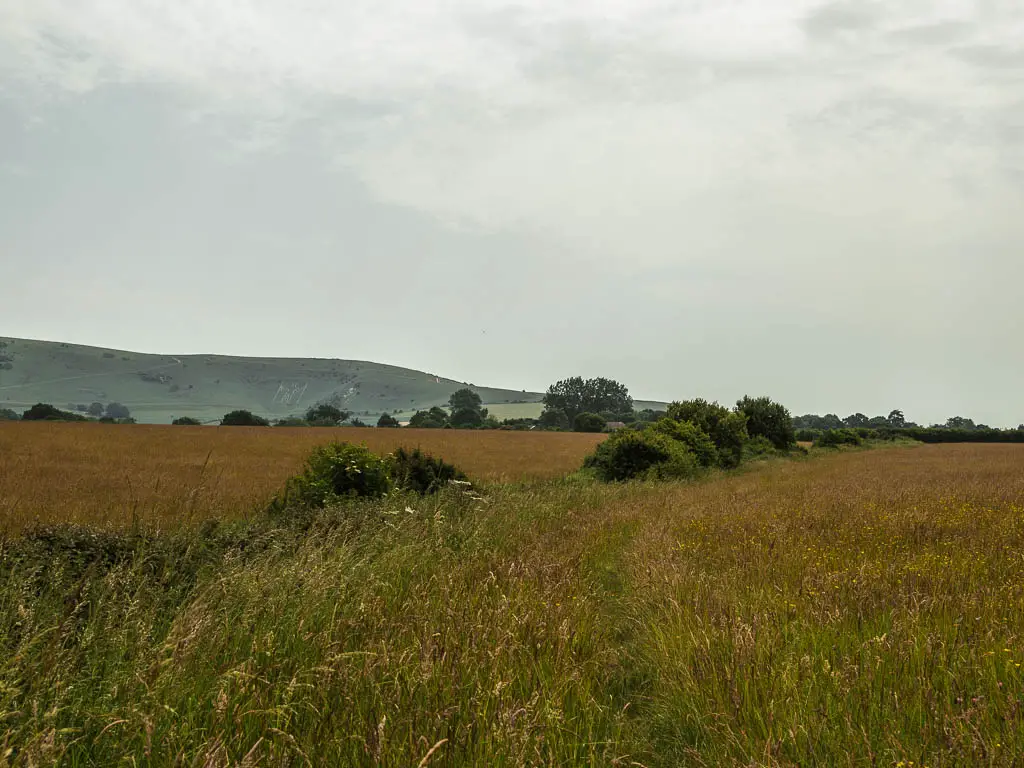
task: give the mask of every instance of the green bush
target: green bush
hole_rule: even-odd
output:
[[[466,475],[453,465],[423,452],[418,448],[410,450],[400,447],[388,459],[391,476],[396,487],[424,495],[434,493],[453,481],[466,481]]]
[[[747,418],[747,432],[752,438],[763,437],[769,440],[776,449],[786,450],[794,446],[796,441],[791,414],[786,407],[766,397],[753,398],[746,396],[736,403],[736,411],[744,414]]]
[[[221,422],[221,426],[269,426],[269,421],[261,417],[255,415],[247,410],[235,410],[225,415]]]
[[[718,451],[710,436],[699,427],[691,422],[681,421],[666,418],[658,421],[651,425],[649,429],[664,435],[685,445],[695,456],[699,464],[704,467],[713,467],[719,463]]]
[[[843,428],[845,429],[834,429],[823,432],[815,442],[815,446],[830,448],[839,447],[843,445],[852,445],[857,446],[862,444],[863,440],[856,430]]]
[[[691,422],[709,435],[717,448],[719,457],[719,465],[725,468],[734,468],[742,462],[743,447],[749,437],[746,425],[747,417],[742,413],[731,411],[716,402],[712,403],[699,398],[692,400],[672,403],[667,410],[668,418],[683,422]]]
[[[290,480],[286,488],[286,504],[292,502],[315,508],[323,507],[342,499],[355,497],[374,498],[382,497],[393,489],[389,461],[371,452],[366,447],[342,442],[335,442],[316,448],[306,460],[303,471],[300,475]]]
[[[640,478],[649,479],[678,479],[694,477],[701,471],[696,456],[682,443],[654,430],[641,431],[621,430],[614,433],[598,447],[596,451],[585,460],[584,466],[593,469],[601,480],[608,482],[617,482]]]
[[[185,426],[197,426],[202,425],[200,421],[194,418],[190,417],[180,417],[172,420],[172,425]]]
[[[38,403],[23,413],[22,420],[31,421],[39,420],[52,421],[86,421],[87,419],[83,416],[61,410],[50,404]]]
[[[0,410],[0,421],[10,421],[17,420],[20,418],[14,410],[8,408],[4,408]]]
[[[804,428],[796,431],[795,436],[798,442],[814,442],[823,434],[823,430],[819,429]]]
[[[775,445],[766,437],[760,435],[751,439],[744,445],[744,458],[753,459],[773,454],[777,451]]]
[[[454,428],[459,429],[470,429],[477,428],[483,425],[484,419],[479,410],[470,408],[459,408],[453,412],[449,420],[449,424]]]
[[[377,428],[397,428],[401,426],[397,419],[390,415],[389,413],[385,412],[379,418],[377,424]]]
[[[574,432],[589,433],[598,433],[604,431],[606,424],[606,420],[599,414],[585,412],[577,415],[574,420],[573,425]]]

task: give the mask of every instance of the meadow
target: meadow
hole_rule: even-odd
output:
[[[769,461],[695,482],[605,485],[544,470],[528,483],[482,479],[476,491],[353,503],[294,518],[225,513],[225,521],[155,529],[123,519],[124,530],[59,526],[0,537],[0,765],[329,765],[898,766],[1023,765],[1024,756],[1024,446],[942,445],[831,453]],[[54,507],[47,520],[58,524],[69,509]]]

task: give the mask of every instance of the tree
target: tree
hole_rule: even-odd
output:
[[[5,409],[0,409],[0,421],[10,421],[17,420],[20,418],[14,410],[7,408],[3,408]]]
[[[560,410],[564,412],[570,423],[581,413],[588,412],[592,413],[611,412],[616,414],[633,413],[633,400],[625,386],[615,381],[605,378],[596,378],[585,380],[580,377],[573,377],[558,382],[550,386],[543,399],[546,410]]]
[[[200,421],[194,418],[190,417],[180,417],[172,420],[172,425],[185,426],[197,426],[202,425]]]
[[[344,411],[329,403],[322,403],[313,406],[308,409],[305,414],[305,419],[311,426],[326,427],[337,427],[350,416],[349,412]]]
[[[398,420],[386,412],[379,417],[377,424],[377,428],[396,428],[400,426]]]
[[[103,404],[99,402],[93,402],[88,406],[87,411],[89,415],[98,418],[104,415],[105,408]]]
[[[851,428],[866,427],[869,425],[869,418],[860,412],[850,415],[843,419],[844,425]]]
[[[577,415],[573,422],[573,428],[575,432],[588,433],[596,433],[603,432],[607,423],[605,418],[598,414],[585,412]]]
[[[43,420],[54,421],[82,421],[87,420],[83,417],[69,412],[62,411],[51,404],[38,403],[23,413],[22,420],[29,421]]]
[[[130,412],[127,407],[117,402],[112,402],[106,406],[104,415],[115,420],[130,418]]]
[[[248,410],[240,409],[231,412],[225,415],[221,421],[221,426],[269,426],[269,421],[261,417],[255,415]]]
[[[470,408],[459,408],[453,412],[449,420],[449,424],[454,428],[461,429],[479,428],[483,423],[484,419],[478,409]]]
[[[779,403],[773,401],[768,397],[753,398],[746,396],[736,403],[736,410],[747,417],[747,431],[751,438],[763,437],[769,440],[776,449],[786,450],[796,445],[795,433],[789,410]]]
[[[898,409],[893,409],[886,419],[888,426],[895,428],[904,428],[908,425],[904,413]]]
[[[972,419],[958,416],[948,418],[944,426],[948,429],[972,430],[976,428],[976,426]]]
[[[449,397],[449,406],[453,412],[463,409],[475,410],[479,412],[482,407],[482,400],[480,396],[471,389],[467,387],[456,391]]]
[[[413,428],[422,428],[426,429],[443,428],[449,424],[449,417],[446,411],[440,407],[434,406],[428,411],[418,411],[411,417],[409,426]]]
[[[744,444],[749,440],[746,415],[741,412],[731,411],[718,403],[698,398],[692,400],[672,403],[667,410],[668,418],[678,421],[691,422],[711,436],[718,452],[721,466],[728,468],[737,467],[742,460]]]
[[[561,430],[568,429],[570,425],[569,419],[564,410],[557,408],[546,408],[538,418],[537,423],[540,428]]]

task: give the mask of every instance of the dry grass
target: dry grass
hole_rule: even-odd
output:
[[[143,519],[163,523],[211,517],[236,518],[267,502],[297,470],[313,447],[336,439],[365,444],[372,450],[385,453],[399,446],[419,447],[458,465],[474,480],[485,482],[546,479],[561,476],[576,469],[603,436],[584,434],[490,431],[287,428],[232,428],[0,422],[0,529],[19,528],[32,521],[124,525],[136,514]]]

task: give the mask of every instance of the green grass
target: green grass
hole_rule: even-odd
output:
[[[1019,470],[1024,451],[1016,446],[932,446],[832,454],[812,461],[766,461],[742,472],[687,484],[597,485],[584,477],[350,505],[282,520],[265,517],[179,530],[106,532],[63,528],[3,540],[0,576],[0,756],[13,765],[637,765],[652,766],[783,765],[1019,765],[1024,757],[1024,478]]]

